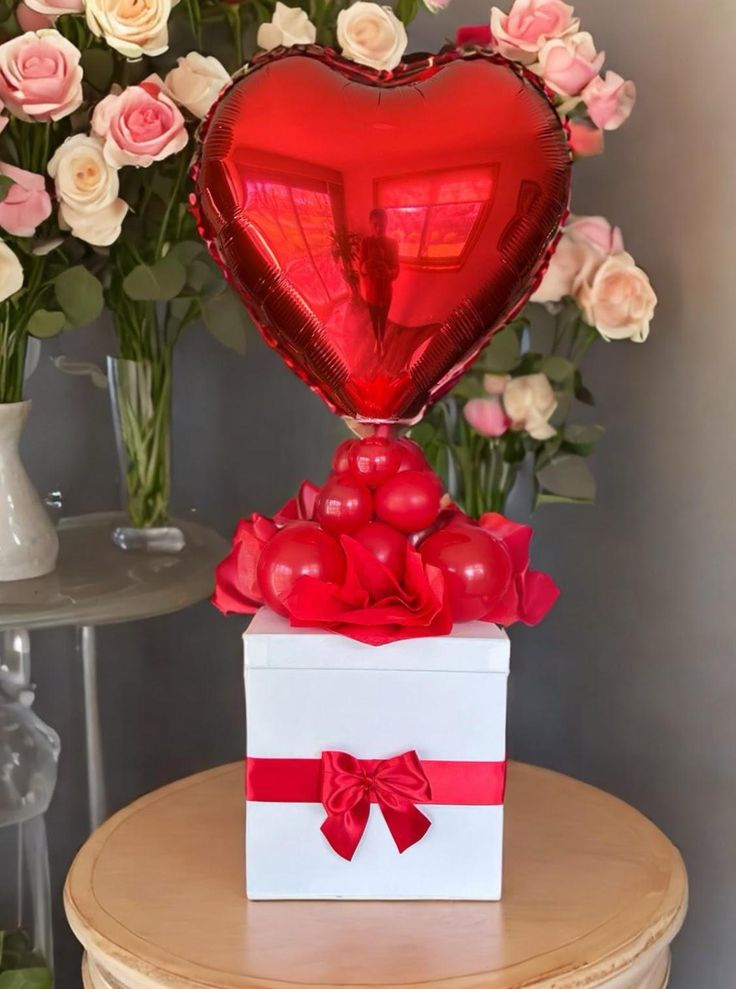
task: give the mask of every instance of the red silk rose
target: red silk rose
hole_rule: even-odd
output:
[[[370,645],[379,645],[402,639],[449,634],[452,628],[452,621],[446,597],[444,578],[437,568],[425,565],[417,552],[408,546],[403,580],[399,581],[388,567],[375,558],[372,553],[350,536],[342,535],[341,542],[347,561],[346,576],[340,585],[306,577],[299,578],[284,603],[293,626],[318,627],[334,631]]]
[[[241,519],[234,534],[231,553],[216,567],[216,584],[212,602],[223,614],[238,613],[253,614],[262,606],[263,600],[256,577],[257,564],[261,551],[266,543],[278,530],[273,521],[254,512],[250,520]]]
[[[502,542],[509,553],[513,569],[512,578],[504,593],[483,620],[505,626],[521,621],[530,626],[538,624],[546,615],[559,596],[559,588],[547,574],[529,569],[529,549],[533,531],[530,526],[518,524],[497,513],[488,513],[480,517],[480,526],[491,535]]]

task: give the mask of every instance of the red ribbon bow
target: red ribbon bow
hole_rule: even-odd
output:
[[[392,758],[381,760],[360,760],[347,753],[336,751],[322,751],[321,799],[328,816],[321,826],[321,830],[334,850],[348,862],[352,859],[365,831],[372,803],[378,804],[399,852],[403,852],[422,838],[432,823],[415,805],[431,802],[431,787],[416,752],[412,750]]]

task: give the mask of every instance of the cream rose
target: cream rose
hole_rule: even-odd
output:
[[[4,242],[0,241],[0,302],[3,302],[22,288],[24,279],[23,269],[16,255]]]
[[[48,173],[55,182],[56,194],[59,201],[59,215],[64,224],[79,239],[95,246],[109,246],[119,237],[123,220],[128,211],[128,205],[119,197],[119,178],[117,170],[107,162],[104,156],[104,142],[98,137],[79,134],[67,138],[54,154],[48,164]]]
[[[337,39],[344,57],[379,70],[392,70],[399,64],[408,44],[407,34],[404,25],[396,16],[391,8],[363,0],[359,0],[338,14],[337,23]]]
[[[498,51],[506,57],[529,65],[537,60],[537,56],[540,50],[549,39],[565,37],[576,32],[579,26],[579,19],[573,16],[573,7],[560,0],[515,0],[507,14],[497,7],[492,8],[490,27]]]
[[[214,56],[204,56],[197,52],[190,52],[187,56],[178,58],[176,67],[166,75],[165,84],[168,91],[175,101],[184,107],[197,118],[204,118],[221,91],[230,82],[230,76],[222,64]]]
[[[280,46],[290,47],[296,45],[314,44],[316,40],[316,27],[309,19],[305,11],[300,8],[292,8],[287,6],[279,0],[276,4],[271,22],[260,24],[257,35],[257,43],[259,47],[269,51]]]
[[[42,122],[55,121],[69,115],[81,105],[83,97],[82,88],[82,69],[79,63],[81,55],[80,50],[54,29],[43,29],[33,32],[27,32],[0,45],[0,97],[10,113],[22,119]]]
[[[557,407],[557,401],[553,390],[547,377],[542,372],[513,378],[507,382],[503,397],[503,403],[506,413],[511,421],[511,429],[515,431],[527,431],[533,439],[544,440],[551,438],[557,432],[548,422]]]
[[[651,321],[657,302],[657,298],[648,277],[636,264],[633,257],[625,252],[619,252],[608,257],[599,267],[590,283],[581,286],[577,298],[587,322],[596,328],[606,340],[630,339],[635,342],[644,342],[647,338]]]
[[[169,15],[177,0],[85,0],[86,19],[90,30],[98,37],[104,37],[106,43],[129,59],[138,59],[143,55],[158,56],[169,48],[168,27]]]

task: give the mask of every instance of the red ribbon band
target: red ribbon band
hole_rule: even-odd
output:
[[[246,797],[249,801],[272,802],[322,803],[328,815],[321,829],[333,849],[345,859],[351,860],[359,844],[367,824],[371,802],[378,805],[400,853],[421,839],[430,827],[430,820],[417,808],[416,804],[453,805],[501,805],[504,798],[506,771],[506,762],[420,760],[414,750],[383,760],[361,760],[345,752],[325,751],[320,759],[247,758],[246,763]]]

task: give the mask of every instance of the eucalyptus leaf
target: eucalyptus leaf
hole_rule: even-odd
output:
[[[564,358],[557,355],[551,355],[544,360],[540,368],[552,383],[559,385],[566,385],[573,386],[576,368],[572,362]]]
[[[138,265],[126,276],[123,282],[123,288],[128,297],[135,301],[168,301],[178,296],[184,287],[186,280],[186,270],[184,266],[172,253],[154,265]]]
[[[205,245],[200,241],[181,241],[172,246],[167,256],[173,256],[178,260],[186,267],[196,258],[205,253]]]
[[[64,271],[56,277],[54,283],[56,298],[70,324],[74,326],[88,325],[101,315],[104,305],[103,292],[101,282],[83,266],[77,265]]]
[[[65,316],[63,312],[38,309],[32,315],[28,323],[28,331],[30,335],[40,339],[46,339],[51,338],[59,334],[67,325]]]
[[[49,968],[30,968],[10,970],[0,973],[0,989],[52,989],[52,977]]]
[[[407,26],[415,18],[420,8],[421,0],[398,0],[396,6],[395,13],[402,22]]]
[[[205,299],[202,304],[202,315],[206,327],[215,339],[228,348],[242,355],[246,353],[247,335],[249,320],[246,310],[242,302],[230,288],[226,287],[224,291],[213,298]]]
[[[472,375],[467,375],[458,382],[453,389],[452,394],[454,397],[468,399],[489,397],[483,386],[482,382]]]
[[[592,503],[595,498],[595,481],[585,458],[570,454],[563,454],[536,472],[536,476],[540,489],[536,503],[564,500],[579,503]]]
[[[518,332],[510,326],[505,328],[494,336],[489,344],[484,350],[479,363],[483,370],[493,373],[506,373],[515,368],[519,360],[520,354],[520,344]]]
[[[593,450],[604,433],[604,427],[599,425],[577,424],[567,424],[562,435],[565,448],[581,456],[588,456]]]

